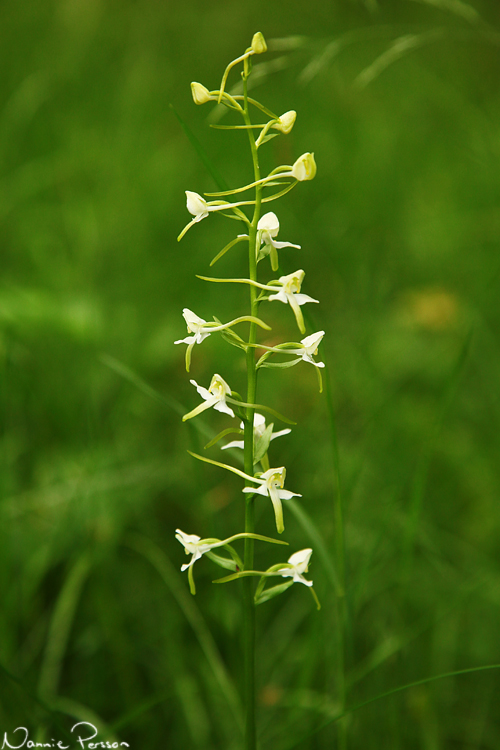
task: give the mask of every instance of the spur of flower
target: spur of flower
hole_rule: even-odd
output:
[[[212,407],[219,412],[223,412],[232,417],[235,416],[233,410],[226,404],[226,398],[231,395],[231,389],[225,380],[219,374],[214,374],[208,389],[198,385],[195,380],[189,380],[193,384],[204,401],[194,409],[182,417],[182,421],[186,421],[196,416],[207,409]]]
[[[254,435],[254,444],[257,446],[259,440],[262,439],[267,428],[265,417],[261,414],[255,412],[254,417],[253,433]],[[244,449],[244,441],[239,441],[235,440],[221,447],[222,450],[234,448]],[[276,432],[271,431],[269,441],[273,440],[278,437],[283,436],[292,432],[288,427],[286,429]],[[240,427],[243,431],[245,423],[241,422]]]
[[[305,579],[302,575],[308,571],[309,560],[312,554],[312,549],[308,548],[299,551],[291,555],[286,565],[277,571],[283,578],[292,577],[294,582],[302,583],[309,587],[313,587],[313,582]]]
[[[245,493],[252,493],[270,497],[274,510],[277,530],[279,534],[284,531],[283,512],[281,500],[286,500],[295,496],[300,498],[301,495],[284,489],[284,485],[286,474],[286,470],[284,466],[279,468],[272,468],[260,475],[260,477],[246,477],[260,486],[256,487],[245,487],[242,491]]]
[[[188,333],[193,335],[177,340],[173,344],[180,344],[185,343],[189,345],[186,351],[186,369],[189,373],[192,350],[195,344],[200,344],[212,333],[225,330],[240,322],[252,322],[257,324],[266,330],[270,330],[269,326],[259,319],[252,316],[243,316],[235,319],[225,324],[221,324],[217,322],[208,322],[198,316],[192,311],[185,307],[182,313],[187,326]]]

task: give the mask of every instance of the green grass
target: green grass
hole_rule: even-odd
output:
[[[318,177],[283,199],[279,212],[282,238],[303,246],[279,254],[284,274],[304,266],[308,293],[320,300],[307,331],[322,329],[331,390],[319,395],[313,368],[261,372],[258,399],[298,422],[291,434],[273,446],[273,456],[288,467],[289,486],[304,497],[285,508],[286,531],[293,548],[314,547],[311,572],[323,608],[318,613],[303,586],[258,607],[258,713],[262,750],[345,750],[397,750],[498,750],[500,670],[476,668],[500,663],[499,495],[500,413],[499,95],[500,17],[495,3],[387,1],[292,3],[223,4],[31,0],[0,8],[2,83],[0,125],[0,559],[0,734],[25,726],[36,741],[64,740],[75,721],[94,721],[106,739],[116,736],[133,748],[239,749],[241,745],[241,594],[239,582],[212,587],[219,572],[206,558],[196,564],[197,597],[191,598],[174,529],[223,538],[241,529],[243,508],[240,479],[191,458],[225,424],[204,416],[182,425],[180,416],[197,405],[176,339],[186,334],[181,308],[224,320],[246,312],[247,289],[203,283],[194,274],[211,275],[210,260],[232,239],[227,223],[212,215],[177,244],[175,239],[187,220],[183,190],[210,191],[218,187],[192,142],[199,142],[228,185],[244,184],[252,169],[240,160],[242,135],[207,128],[208,107],[194,107],[188,90],[191,79],[216,87],[223,67],[259,28],[267,38],[301,38],[268,55],[258,97],[278,112],[298,110],[292,135],[270,142],[263,169],[314,150]],[[244,379],[233,349],[213,336],[195,351],[191,376],[204,385],[216,370],[241,393]],[[217,262],[217,274],[230,277],[242,274],[238,245]],[[259,533],[273,534],[273,516],[265,502],[257,506]],[[342,496],[345,554],[339,558],[338,490]],[[290,328],[286,309],[273,327],[278,337]],[[340,733],[337,726],[345,680],[347,714]],[[258,547],[258,567],[273,564],[273,555]],[[345,603],[337,598],[345,564]],[[205,453],[224,461],[216,446]]]

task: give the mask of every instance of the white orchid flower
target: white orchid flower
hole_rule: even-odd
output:
[[[187,325],[188,333],[192,333],[193,335],[180,340],[175,341],[174,344],[188,343],[188,345],[196,343],[200,344],[211,334],[211,330],[206,330],[207,324],[210,328],[210,323],[201,318],[187,308],[184,308],[182,313]]]
[[[319,369],[325,367],[324,362],[317,362],[313,359],[313,355],[317,355],[318,347],[326,333],[323,331],[319,331],[308,336],[301,340],[299,348],[269,347],[259,344],[260,348],[263,348],[270,352],[282,354],[295,354],[299,358],[292,363],[294,364],[298,363],[301,359],[312,364]]]
[[[305,579],[302,574],[308,571],[309,560],[312,554],[312,549],[308,548],[292,554],[288,560],[288,566],[277,571],[282,577],[293,577],[293,581],[301,583],[309,587],[313,587],[313,582]]]
[[[299,354],[303,360],[321,368],[325,366],[323,362],[315,362],[312,356],[317,355],[319,346],[325,334],[324,330],[319,332],[314,333],[301,340],[302,348],[295,353]]]
[[[243,205],[253,204],[253,201],[244,201],[233,203],[229,203],[225,201],[218,200],[207,202],[202,196],[195,192],[191,191],[185,191],[186,195],[186,203],[188,211],[195,217],[183,228],[176,241],[180,241],[189,229],[192,226],[208,216],[212,212],[230,209]]]
[[[185,421],[197,415],[207,409],[212,407],[219,412],[223,412],[233,417],[235,416],[233,410],[226,404],[226,397],[231,395],[231,389],[224,379],[219,374],[214,374],[208,390],[203,387],[198,385],[193,379],[189,381],[195,386],[200,396],[203,398],[204,402],[187,414],[183,416],[182,421]]]
[[[187,308],[184,308],[182,313],[186,322],[188,333],[194,334],[183,339],[177,340],[173,344],[180,344],[185,343],[189,345],[186,351],[186,369],[189,373],[191,356],[192,350],[195,344],[200,344],[215,331],[222,330],[228,326],[219,326],[215,323],[211,323],[206,321]]]
[[[275,240],[280,227],[278,218],[274,212],[269,212],[260,218],[257,226],[261,247],[258,253],[258,260],[263,257],[270,254],[272,268],[275,272],[279,266],[277,250],[286,247],[292,247],[298,249],[302,246],[287,242],[283,242]]]
[[[258,488],[246,487],[242,490],[245,493],[253,493],[265,496],[269,496],[273,505],[278,533],[284,532],[283,512],[281,500],[285,499],[289,499],[295,496],[301,497],[300,494],[283,489],[285,480],[286,472],[285,466],[280,468],[272,468],[261,474],[259,478],[251,478],[252,481],[260,485]]]
[[[210,207],[205,199],[197,193],[192,191],[185,191],[186,197],[186,203],[188,211],[195,217],[192,221],[198,222],[207,217],[210,211]]]
[[[215,322],[208,322],[198,316],[192,311],[185,307],[182,313],[187,326],[188,333],[193,335],[177,340],[173,344],[180,344],[185,343],[189,345],[186,351],[186,369],[189,373],[191,358],[191,353],[195,344],[200,344],[214,332],[225,330],[231,327],[237,323],[246,321],[255,323],[267,330],[271,330],[269,326],[259,319],[252,316],[243,316],[224,324],[219,324]]]
[[[301,268],[295,272],[281,277],[266,284],[262,284],[254,280],[245,278],[225,278],[225,279],[202,276],[198,276],[199,279],[216,283],[239,283],[248,284],[268,292],[274,292],[266,298],[271,301],[277,300],[290,305],[294,313],[300,332],[305,334],[305,327],[302,313],[299,307],[309,302],[318,303],[319,301],[305,294],[301,293],[301,286],[306,273]],[[290,244],[288,243],[277,243],[280,244]]]
[[[319,369],[325,367],[324,362],[316,362],[312,357],[317,354],[319,345],[324,336],[325,332],[323,331],[319,331],[308,336],[301,340],[300,344],[300,348],[289,348],[265,347],[261,344],[260,346],[272,352],[278,353],[295,354],[300,358],[295,362],[299,362],[301,359],[312,364]]]
[[[253,430],[255,442],[262,437],[266,429],[266,421],[264,416],[258,413],[254,413],[254,425]],[[231,441],[231,442],[221,447],[222,450],[234,448],[244,449],[244,441]],[[287,428],[287,429],[272,433],[270,440],[274,440],[276,438],[290,433],[291,429]],[[240,428],[244,430],[244,423],[240,422]]]
[[[216,547],[222,546],[227,542],[218,540],[202,540],[198,535],[190,535],[185,533],[179,529],[176,529],[175,538],[184,546],[186,554],[191,554],[192,556],[190,562],[181,566],[181,571],[183,572],[189,568],[207,552]]]
[[[305,273],[301,268],[297,271],[285,276],[281,276],[278,281],[282,285],[282,289],[278,292],[269,296],[270,301],[278,300],[284,303],[288,303],[293,310],[300,332],[305,334],[305,327],[302,313],[299,307],[309,302],[319,303],[319,301],[307,295],[300,292]]]

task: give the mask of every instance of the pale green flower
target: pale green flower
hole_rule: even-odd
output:
[[[180,344],[184,343],[188,344],[186,352],[186,369],[189,373],[192,349],[195,345],[203,342],[211,333],[226,330],[230,328],[238,323],[247,321],[255,323],[266,330],[270,330],[269,326],[259,319],[252,316],[243,316],[223,324],[219,324],[216,322],[208,322],[198,316],[188,308],[184,308],[182,313],[187,325],[188,334],[194,334],[183,339],[176,340],[173,344]]]
[[[233,203],[229,203],[225,201],[219,200],[207,202],[202,196],[195,192],[191,191],[185,191],[187,208],[189,212],[194,218],[187,224],[177,238],[179,242],[189,229],[192,226],[208,216],[212,212],[236,208],[242,205],[246,205],[254,201],[245,201]]]
[[[265,418],[262,414],[256,413],[254,415],[254,425],[253,429],[254,437],[254,441],[256,441],[263,436],[266,429],[266,422]],[[244,449],[244,441],[232,441],[221,448],[223,450],[230,448],[237,448]],[[274,433],[272,433],[270,440],[274,440],[276,438],[288,434],[292,431],[288,428]],[[240,428],[244,430],[244,423],[240,422]]]
[[[189,345],[196,343],[200,344],[209,336],[213,330],[213,327],[190,310],[188,308],[184,308],[182,313],[187,325],[188,333],[192,333],[193,335],[180,340],[176,340],[173,344],[178,344],[185,343]],[[205,329],[207,325],[211,328],[209,330]]]
[[[260,218],[257,227],[259,234],[261,247],[258,253],[258,260],[269,254],[271,255],[271,264],[274,271],[278,269],[279,262],[277,250],[286,247],[292,247],[298,249],[302,246],[286,242],[278,241],[274,239],[278,234],[280,227],[278,218],[274,212],[268,212]]]
[[[293,581],[301,583],[309,587],[313,587],[313,582],[305,579],[302,574],[308,571],[309,560],[312,554],[312,549],[308,548],[297,552],[290,556],[287,567],[278,570],[277,573],[284,577],[293,577]]]
[[[293,353],[299,355],[303,360],[312,364],[317,367],[321,368],[325,367],[324,363],[314,361],[313,356],[317,354],[319,345],[325,333],[323,330],[310,335],[301,340],[301,348],[297,349],[286,349],[286,354]]]
[[[182,565],[181,570],[183,572],[189,568],[207,552],[214,548],[223,546],[226,542],[218,540],[202,540],[198,535],[190,535],[185,533],[179,529],[176,529],[175,538],[184,546],[186,554],[191,554],[192,556],[190,562]]]
[[[207,409],[212,407],[219,412],[223,412],[232,417],[235,416],[233,410],[226,404],[226,397],[231,395],[231,389],[224,379],[219,374],[214,374],[208,389],[198,385],[195,380],[190,380],[191,384],[195,386],[200,396],[203,398],[204,402],[187,414],[183,416],[182,420],[185,421],[197,415]]]
[[[280,468],[272,468],[262,474],[257,478],[251,478],[252,481],[260,485],[258,488],[246,487],[242,490],[245,493],[253,493],[265,496],[269,496],[272,502],[275,514],[276,524],[278,533],[284,532],[283,512],[281,500],[286,500],[296,496],[301,498],[300,494],[283,489],[285,480],[286,472],[285,466]]]
[[[308,302],[319,303],[319,301],[305,294],[301,293],[301,287],[305,274],[304,270],[300,269],[295,272],[279,278],[278,282],[282,285],[282,289],[275,294],[269,295],[269,301],[273,301],[277,300],[289,304],[293,311],[299,328],[301,333],[305,333],[305,325],[300,307]]]

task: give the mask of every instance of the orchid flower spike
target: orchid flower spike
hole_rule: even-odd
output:
[[[286,242],[281,242],[274,239],[278,234],[280,226],[278,218],[274,212],[268,212],[260,218],[257,227],[259,234],[261,247],[258,251],[257,262],[264,257],[269,254],[271,258],[271,264],[273,271],[277,271],[279,264],[277,250],[286,247],[292,247],[297,249],[301,249],[301,246]]]
[[[283,489],[285,480],[286,472],[285,466],[280,468],[272,468],[261,474],[259,478],[252,478],[252,480],[260,485],[258,488],[246,487],[242,490],[245,493],[253,493],[265,496],[269,496],[272,502],[275,514],[276,526],[278,533],[284,532],[283,512],[281,500],[288,499],[295,496],[300,497],[302,495]]]
[[[308,571],[309,560],[312,554],[312,549],[308,548],[297,552],[291,555],[288,561],[287,567],[278,570],[277,573],[284,577],[293,577],[293,581],[301,583],[309,587],[313,587],[313,582],[305,579],[302,575]]]
[[[193,379],[189,381],[195,386],[200,396],[203,398],[204,402],[182,417],[182,422],[190,419],[207,409],[212,407],[219,412],[223,412],[233,417],[235,416],[233,410],[226,404],[226,397],[231,395],[231,389],[224,379],[219,374],[214,374],[208,390],[203,387],[198,385]]]
[[[320,302],[305,294],[300,293],[302,283],[305,273],[301,268],[297,271],[285,276],[281,276],[278,281],[282,285],[282,289],[278,292],[269,296],[270,301],[278,300],[284,303],[288,303],[293,310],[300,332],[305,334],[305,327],[302,313],[299,307],[309,302],[318,303]]]
[[[264,416],[258,413],[254,413],[254,424],[253,428],[254,438],[254,442],[255,442],[262,437],[266,429],[266,421]],[[229,448],[237,448],[244,449],[244,441],[233,441],[221,447],[222,451]],[[270,440],[274,440],[276,438],[290,433],[291,429],[288,428],[277,432],[272,432]],[[240,428],[244,430],[244,423],[240,422]]]

